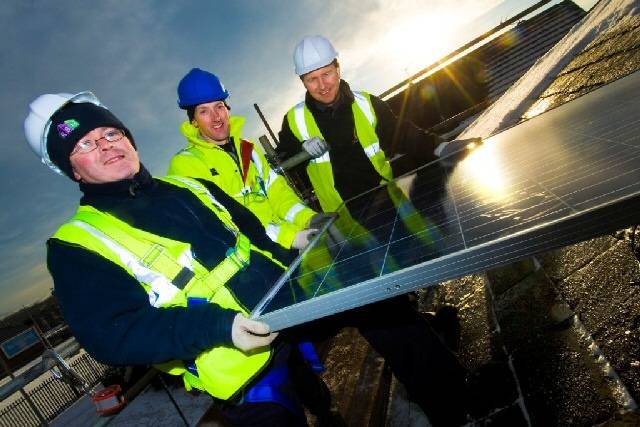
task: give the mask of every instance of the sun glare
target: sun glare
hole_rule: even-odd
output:
[[[504,174],[504,164],[496,149],[494,140],[487,140],[484,144],[478,147],[465,158],[461,165],[461,172],[467,177],[469,187],[477,196],[486,203],[505,202],[509,199],[509,194],[507,190],[509,183],[507,178]]]
[[[451,37],[459,19],[454,14],[436,13],[428,13],[409,17],[399,21],[384,36],[380,44],[382,50],[389,53],[389,60],[397,62],[406,72],[411,73],[423,68],[445,54],[450,47]]]

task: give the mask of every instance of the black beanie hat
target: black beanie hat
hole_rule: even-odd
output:
[[[51,123],[47,137],[47,150],[50,160],[64,172],[70,179],[75,180],[70,160],[70,155],[78,141],[89,132],[100,127],[111,127],[123,130],[135,149],[135,144],[129,131],[120,120],[105,108],[91,103],[69,103],[56,112],[51,118]]]

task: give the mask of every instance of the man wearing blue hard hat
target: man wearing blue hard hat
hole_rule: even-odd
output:
[[[239,116],[231,116],[228,102],[229,92],[215,74],[194,67],[180,81],[178,87],[178,106],[186,111],[188,120],[183,122],[180,129],[189,144],[173,157],[167,174],[211,181],[254,214],[263,226],[268,237],[286,249],[303,249],[317,230],[311,227],[316,212],[305,206],[283,177],[273,171],[262,152],[250,141],[242,137],[242,129],[246,119]],[[305,406],[323,423],[336,424],[341,417],[331,411],[328,390],[319,378],[305,368],[307,364],[300,356],[316,361],[316,369],[324,369],[311,343],[303,342],[298,345],[302,353],[292,352],[292,360],[289,365],[294,377],[302,377],[307,384],[297,388],[303,396]]]
[[[229,93],[216,75],[195,67],[183,77],[178,86],[178,106],[187,112],[188,119],[181,126],[181,131],[189,144],[172,158],[169,169],[169,174],[200,178],[212,181],[255,214],[264,226],[268,236],[286,248],[301,249],[307,245],[315,230],[308,227],[316,212],[305,206],[284,178],[273,171],[260,149],[250,141],[242,137],[242,129],[246,119],[239,116],[231,116],[228,101]]]
[[[396,154],[409,154],[419,166],[429,161],[447,157],[465,148],[471,141],[442,141],[439,136],[420,129],[409,122],[397,118],[382,99],[363,91],[353,91],[347,82],[341,79],[341,72],[337,52],[329,40],[322,36],[306,36],[296,45],[293,56],[295,69],[306,91],[304,100],[291,108],[284,117],[276,151],[281,160],[286,160],[305,150],[311,158],[302,164],[322,208],[326,212],[338,211],[344,202],[354,198],[380,185],[384,185],[390,196],[385,206],[398,213],[400,220],[394,225],[406,227],[410,235],[412,226],[410,221],[418,216],[406,197],[395,197],[394,173],[389,159]],[[467,409],[465,371],[454,356],[435,335],[425,318],[414,309],[405,295],[364,307],[350,315],[361,333],[386,360],[395,376],[407,389],[409,399],[420,405],[433,425],[458,425],[465,422]],[[385,320],[375,324],[362,320],[376,316]],[[455,317],[455,309],[448,307],[446,318]],[[384,196],[384,191],[368,194]],[[403,211],[412,214],[403,219]],[[376,230],[371,230],[371,235],[375,237]]]

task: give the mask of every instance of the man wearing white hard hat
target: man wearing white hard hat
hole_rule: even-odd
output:
[[[322,36],[306,36],[296,45],[293,55],[295,70],[306,90],[305,99],[290,109],[284,117],[276,150],[280,159],[285,160],[305,149],[313,159],[306,163],[306,171],[324,212],[336,211],[340,203],[392,179],[394,175],[389,160],[394,154],[408,154],[416,167],[429,161],[445,158],[467,146],[471,140],[444,142],[439,136],[420,129],[408,121],[398,119],[385,102],[376,96],[364,91],[353,91],[347,82],[341,79],[341,70],[338,60],[338,53],[329,40]]]
[[[341,77],[338,53],[329,40],[321,36],[307,36],[296,45],[293,55],[295,70],[306,90],[305,99],[290,109],[283,119],[277,150],[280,160],[286,160],[304,150],[312,157],[303,165],[323,211],[328,212],[338,211],[343,202],[360,195],[381,184],[386,185],[390,196],[384,203],[392,210],[395,206],[400,213],[410,211],[405,225],[411,235],[409,220],[417,218],[416,211],[405,197],[393,197],[396,187],[389,182],[395,177],[389,160],[391,155],[402,153],[414,156],[419,164],[450,155],[463,148],[469,141],[444,142],[436,135],[422,130],[410,123],[396,118],[386,103],[379,98],[364,91],[353,91]],[[465,377],[466,373],[453,354],[437,339],[432,338],[434,333],[424,319],[411,305],[405,295],[360,309],[359,318],[367,318],[367,311],[384,319],[373,327],[365,322],[356,324],[364,337],[387,361],[398,380],[404,384],[408,392],[409,399],[419,404],[433,425],[453,425],[464,423],[467,408]],[[370,234],[375,238],[376,230],[372,229]]]
[[[247,319],[248,311],[282,273],[294,255],[269,239],[255,216],[209,181],[177,177],[153,178],[140,162],[132,134],[125,125],[90,92],[41,95],[32,102],[24,126],[29,145],[47,166],[74,181],[82,192],[78,210],[47,242],[47,262],[65,318],[80,344],[96,359],[112,365],[154,365],[168,373],[182,376],[186,387],[210,393],[232,425],[270,425],[303,426],[307,423],[293,387],[286,378],[290,346],[275,337],[267,324]]]

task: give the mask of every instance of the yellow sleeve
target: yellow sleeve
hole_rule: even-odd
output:
[[[280,218],[284,220],[295,224],[303,228],[307,227],[311,219],[316,213],[315,211],[305,205],[290,186],[284,177],[276,174],[277,175],[269,190],[269,200]]]
[[[211,173],[207,168],[205,163],[200,160],[197,156],[190,151],[184,150],[174,156],[171,160],[167,174],[170,175],[174,175],[206,179],[211,180]]]
[[[288,183],[284,177],[278,174],[272,169],[261,151],[257,152],[264,167],[263,178],[270,205],[272,209],[281,220],[292,223],[304,229],[316,212],[305,205]]]

